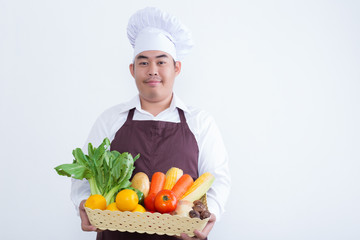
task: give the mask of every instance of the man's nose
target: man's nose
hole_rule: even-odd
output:
[[[158,74],[158,70],[156,64],[150,64],[148,73],[150,77],[151,76],[157,76]]]

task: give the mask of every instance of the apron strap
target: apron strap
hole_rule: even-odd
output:
[[[128,117],[127,115],[127,120],[125,121],[129,122],[132,121],[134,114],[135,108],[134,108],[130,110],[129,109]]]
[[[177,107],[180,118],[181,123],[186,123],[186,120],[183,110],[179,108],[178,109]]]

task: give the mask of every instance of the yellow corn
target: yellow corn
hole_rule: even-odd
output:
[[[181,199],[183,199],[188,200],[192,202],[201,198],[210,188],[212,184],[215,179],[213,175],[211,173],[207,172],[203,174],[200,177],[195,180],[193,184],[187,192],[183,195]]]
[[[171,190],[180,177],[183,175],[183,170],[180,169],[175,167],[173,167],[169,169],[166,174],[166,178],[164,186],[164,190],[165,189]]]

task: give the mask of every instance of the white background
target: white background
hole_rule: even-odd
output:
[[[53,168],[58,165],[72,162],[72,149],[82,147],[97,116],[109,107],[129,99],[138,93],[128,68],[133,53],[126,36],[127,20],[135,11],[146,6],[157,6],[176,15],[192,30],[196,45],[194,51],[183,62],[183,71],[176,81],[175,91],[186,102],[209,111],[215,118],[220,128],[229,153],[233,185],[226,212],[210,234],[211,239],[278,240],[360,239],[360,126],[359,96],[360,84],[360,1],[211,1],[201,0],[163,1],[75,0],[50,1],[44,0],[0,0],[0,122],[1,170],[0,177],[1,239],[94,239],[94,234],[81,232],[80,223],[69,197],[70,179],[57,175]]]

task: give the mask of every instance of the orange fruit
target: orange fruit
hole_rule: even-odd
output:
[[[119,210],[116,205],[116,202],[112,202],[114,203],[109,204],[106,209],[106,210],[115,211],[119,211]]]
[[[91,195],[86,201],[84,206],[92,209],[96,209],[105,210],[106,208],[106,199],[102,195],[96,194],[95,195]]]
[[[136,208],[131,211],[134,212],[142,212],[140,213],[146,212],[146,209],[141,205],[139,204],[135,207]]]
[[[124,189],[119,192],[116,197],[116,204],[117,208],[121,211],[131,211],[136,208],[137,205],[139,200],[137,195],[136,192],[130,189]]]

